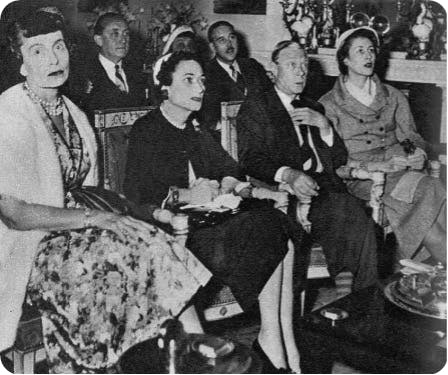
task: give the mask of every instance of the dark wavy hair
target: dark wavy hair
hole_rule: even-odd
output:
[[[344,62],[344,59],[348,57],[350,48],[354,40],[361,37],[369,39],[372,43],[375,49],[375,55],[378,55],[378,48],[379,48],[377,39],[375,35],[372,31],[365,29],[360,29],[355,31],[350,35],[346,39],[343,43],[338,50],[336,55],[339,69],[340,73],[344,75],[348,74],[348,68]]]
[[[160,87],[165,86],[170,86],[172,83],[173,73],[175,72],[176,68],[181,61],[196,61],[203,69],[203,64],[201,60],[198,55],[190,52],[178,51],[180,52],[175,52],[165,61],[161,65],[159,73],[157,74],[157,78],[160,83],[159,85]]]
[[[220,20],[212,24],[209,28],[207,34],[208,41],[211,43],[213,42],[213,33],[217,28],[222,26],[226,26],[234,30],[234,26],[230,23],[229,22],[224,20]]]
[[[58,31],[61,31],[65,40],[66,34],[66,29],[63,17],[57,13],[41,10],[39,10],[12,22],[8,27],[7,32],[7,36],[10,43],[10,48],[17,58],[21,60],[22,56],[20,49],[23,43],[23,38],[30,38],[39,35],[43,35]]]
[[[94,25],[93,31],[94,35],[101,35],[109,23],[116,21],[122,21],[126,23],[127,25],[127,22],[123,16],[121,14],[112,12],[108,12],[100,16],[97,20]]]

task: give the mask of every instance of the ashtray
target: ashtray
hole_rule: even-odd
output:
[[[219,337],[213,336],[206,336],[197,339],[193,341],[191,345],[191,349],[205,357],[215,359],[230,354],[236,348],[233,342]]]
[[[320,312],[321,315],[326,318],[331,320],[332,322],[332,326],[334,326],[336,321],[345,319],[349,316],[348,312],[342,309],[334,307],[329,307],[327,308],[323,308]]]

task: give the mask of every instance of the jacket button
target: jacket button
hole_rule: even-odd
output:
[[[364,120],[363,119],[359,119],[360,124],[361,123],[364,123]]]
[[[380,118],[380,115],[376,115],[375,118],[377,120],[381,119]]]
[[[371,144],[371,141],[369,140],[366,141],[367,144]]]
[[[384,127],[380,127],[379,129],[380,131],[384,131]]]

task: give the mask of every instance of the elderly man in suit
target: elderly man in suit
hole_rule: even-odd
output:
[[[89,82],[88,92],[84,102],[85,109],[92,115],[93,110],[124,107],[133,107],[147,104],[145,96],[145,79],[144,75],[127,65],[124,60],[128,53],[130,40],[128,24],[121,14],[111,13],[106,13],[99,17],[94,27],[94,40],[99,49],[99,53],[88,66],[87,74]]]
[[[308,71],[307,53],[295,41],[285,41],[277,44],[272,54],[271,69],[275,77],[275,86],[270,91],[248,99],[241,107],[237,120],[237,126],[239,157],[246,174],[271,184],[282,182],[288,184],[297,202],[311,202],[308,218],[312,223],[310,235],[313,239],[322,245],[327,261],[330,274],[335,280],[338,292],[345,294],[354,289],[359,289],[375,282],[377,277],[376,241],[373,222],[366,214],[361,201],[349,195],[343,182],[334,171],[347,161],[347,152],[343,143],[324,114],[323,106],[301,95],[305,85]]]
[[[233,25],[226,21],[218,21],[210,26],[208,32],[208,39],[212,50],[215,56],[205,67],[206,87],[202,109],[200,115],[202,124],[214,133],[214,136],[219,137],[219,122],[221,117],[220,108],[220,103],[224,101],[245,100],[246,97],[260,91],[260,93],[273,86],[262,65],[252,58],[243,58],[237,57],[239,51],[238,40]]]

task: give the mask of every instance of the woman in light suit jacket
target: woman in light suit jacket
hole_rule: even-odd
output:
[[[407,99],[399,90],[380,81],[374,71],[378,45],[378,37],[373,29],[366,27],[349,30],[342,34],[338,42],[337,57],[341,74],[332,90],[323,96],[320,101],[325,107],[326,115],[332,122],[336,130],[344,141],[349,153],[349,166],[366,168],[371,171],[383,171],[387,173],[384,198],[385,212],[399,243],[400,258],[409,258],[415,256],[423,245],[436,260],[446,263],[446,193],[440,181],[428,176],[422,172],[426,157],[427,144],[417,132]],[[368,201],[371,181],[348,181],[349,192]],[[410,152],[401,144],[403,141],[414,146],[416,150]]]

